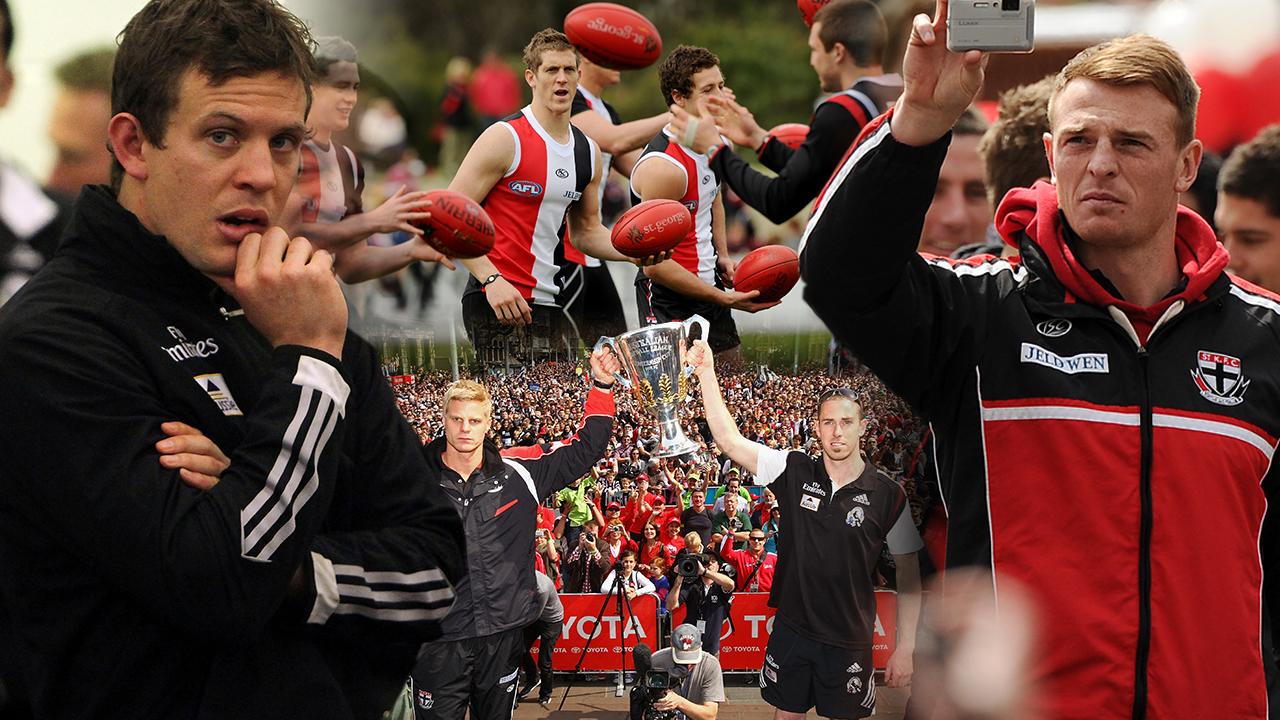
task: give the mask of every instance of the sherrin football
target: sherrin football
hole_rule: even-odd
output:
[[[797,6],[802,16],[806,26],[812,27],[814,16],[823,6],[828,5],[831,0],[797,0]]]
[[[604,2],[593,2],[575,8],[564,19],[564,32],[582,55],[594,63],[610,69],[625,70],[645,68],[657,61],[662,51],[661,37],[653,23],[637,11],[619,4]]]
[[[668,199],[654,199],[637,204],[618,218],[613,227],[611,238],[614,248],[624,255],[634,258],[642,258],[652,256],[674,248],[689,234],[694,223],[690,211],[680,202]]]
[[[794,150],[800,147],[807,137],[809,130],[809,126],[801,123],[785,123],[774,127],[768,131],[767,135],[781,142],[788,147]]]
[[[432,215],[427,219],[414,221],[414,225],[423,230],[425,241],[435,249],[448,257],[465,259],[483,256],[492,249],[495,241],[495,227],[484,208],[470,198],[458,192],[442,189],[428,192],[425,198],[432,203],[427,209]]]
[[[734,290],[745,293],[758,289],[761,293],[755,298],[755,302],[770,302],[782,299],[796,284],[800,275],[798,255],[788,247],[780,245],[772,245],[759,248],[751,252],[739,263],[734,275]]]

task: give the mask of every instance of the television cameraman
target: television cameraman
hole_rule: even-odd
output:
[[[720,664],[715,656],[702,649],[701,634],[695,626],[686,623],[678,626],[672,632],[672,645],[646,658],[647,650],[642,644],[635,652],[636,666],[641,678],[631,695],[631,720],[660,720],[685,717],[694,720],[715,720],[718,713],[718,704],[725,701],[723,678]]]
[[[735,583],[733,579],[720,572],[721,563],[718,554],[709,550],[700,555],[686,552],[678,556],[675,563],[675,580],[665,602],[668,610],[672,613],[683,604],[688,606],[685,623],[695,625],[700,636],[706,636],[705,651],[713,655],[718,655],[722,625],[728,616],[730,602]]]

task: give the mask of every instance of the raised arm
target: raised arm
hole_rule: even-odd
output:
[[[717,446],[735,463],[754,475],[761,445],[747,440],[738,429],[723,399],[715,373],[713,354],[705,340],[695,340],[686,357],[699,381],[704,404],[706,418]]]
[[[665,113],[616,125],[611,123],[594,111],[588,109],[574,113],[571,117],[571,122],[597,143],[602,151],[617,156],[642,148],[655,135],[660,131],[669,119],[669,115]]]

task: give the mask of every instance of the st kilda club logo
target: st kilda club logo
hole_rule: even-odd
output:
[[[1243,397],[1251,381],[1243,375],[1241,359],[1212,351],[1199,350],[1197,354],[1197,366],[1191,372],[1192,377],[1203,398],[1217,404],[1227,406],[1234,406],[1243,402]]]

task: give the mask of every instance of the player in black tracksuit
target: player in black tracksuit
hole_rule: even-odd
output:
[[[773,177],[761,173],[733,152],[717,152],[711,157],[710,166],[745,203],[758,210],[773,223],[781,224],[797,214],[816,197],[864,126],[884,111],[900,89],[900,81],[894,76],[879,76],[860,79],[847,90],[838,93],[819,104],[810,121],[809,132],[801,146],[794,150],[769,134],[758,148],[758,156],[762,164],[778,174]]]
[[[427,474],[415,434],[401,418],[370,344],[347,332],[342,359],[296,344],[272,348],[224,293],[161,236],[150,234],[105,186],[85,189],[59,253],[6,307],[0,322],[0,457],[0,599],[11,612],[18,639],[16,651],[37,718],[373,718],[392,705],[421,642],[437,635],[463,568],[459,519]],[[159,462],[160,423],[178,420],[200,429],[230,457],[230,466],[207,492],[192,488]]]
[[[733,152],[724,152],[725,146],[713,147],[722,141],[709,123],[695,137],[692,147],[696,152],[710,154],[710,168],[747,204],[778,225],[795,216],[818,195],[864,127],[887,109],[902,91],[902,78],[895,74],[883,74],[880,63],[887,35],[881,14],[873,4],[861,0],[822,8],[815,18],[809,39],[810,61],[824,92],[833,93],[814,109],[805,140],[795,151],[758,126],[748,111],[731,98],[708,98],[708,104],[721,122],[719,130],[737,145],[756,148],[760,162],[777,174],[772,177],[758,171]],[[686,126],[678,114],[674,124],[678,138]]]
[[[516,699],[515,688],[524,630],[539,614],[533,562],[536,516],[539,502],[587,473],[604,453],[612,431],[615,408],[611,389],[599,379],[610,375],[597,367],[607,351],[591,356],[595,385],[586,398],[583,423],[572,439],[544,451],[539,445],[501,450],[487,434],[488,425],[470,440],[477,447],[460,450],[464,441],[449,437],[449,424],[454,405],[475,406],[477,415],[491,417],[491,406],[480,385],[466,382],[454,384],[478,394],[450,401],[452,389],[446,393],[446,435],[423,447],[432,478],[437,478],[462,519],[467,541],[467,577],[457,586],[458,600],[444,621],[444,637],[423,646],[413,674],[415,711],[420,720],[460,720],[468,709],[475,720],[503,720],[511,717]],[[479,453],[479,466],[464,479],[449,461],[465,453]]]

